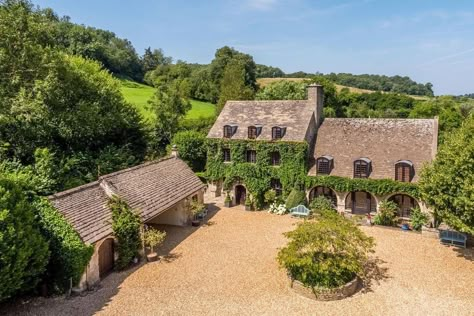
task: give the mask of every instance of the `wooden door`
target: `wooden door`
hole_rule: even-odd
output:
[[[108,275],[113,269],[114,265],[114,241],[111,237],[103,241],[99,248],[98,254],[99,256],[99,275],[101,279]]]

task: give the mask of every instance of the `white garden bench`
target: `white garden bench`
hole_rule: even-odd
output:
[[[290,211],[291,216],[300,217],[307,217],[309,216],[311,211],[303,205],[298,205],[298,206],[291,208]]]

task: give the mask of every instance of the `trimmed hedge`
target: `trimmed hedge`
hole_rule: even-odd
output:
[[[306,197],[304,192],[300,190],[295,188],[289,194],[285,205],[287,209],[290,209],[299,205],[306,205]]]
[[[69,286],[70,279],[72,278],[73,285],[77,285],[90,260],[93,253],[93,247],[84,243],[78,234],[64,216],[54,208],[46,198],[42,198],[35,201],[38,211],[38,217],[42,233],[49,242],[51,254],[46,273],[45,280],[49,288],[55,292],[64,292]]]

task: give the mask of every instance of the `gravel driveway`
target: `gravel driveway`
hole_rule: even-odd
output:
[[[238,207],[229,209],[225,208],[210,213],[209,222],[197,229],[192,227],[167,227],[168,237],[162,251],[166,258],[157,263],[146,264],[121,273],[114,273],[104,280],[100,289],[85,296],[66,300],[62,298],[46,299],[35,299],[28,303],[5,307],[3,312],[34,315],[189,315],[366,315],[474,315],[474,263],[471,249],[461,252],[456,249],[440,245],[437,240],[425,238],[418,234],[377,227],[362,227],[365,231],[376,239],[377,244],[371,281],[366,289],[347,299],[331,302],[317,302],[300,296],[289,289],[285,272],[279,269],[275,259],[278,248],[286,244],[282,232],[291,230],[297,221],[287,216],[272,215],[265,212],[246,212]]]

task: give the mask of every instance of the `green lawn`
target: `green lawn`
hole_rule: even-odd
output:
[[[146,120],[152,121],[154,117],[154,114],[149,107],[148,100],[153,96],[154,92],[154,88],[149,86],[131,81],[125,80],[120,80],[122,84],[121,90],[126,100],[135,106]],[[214,115],[215,111],[215,105],[210,103],[195,100],[191,100],[191,104],[192,106],[191,110],[187,113],[186,118],[194,119],[202,117],[210,117]]]

